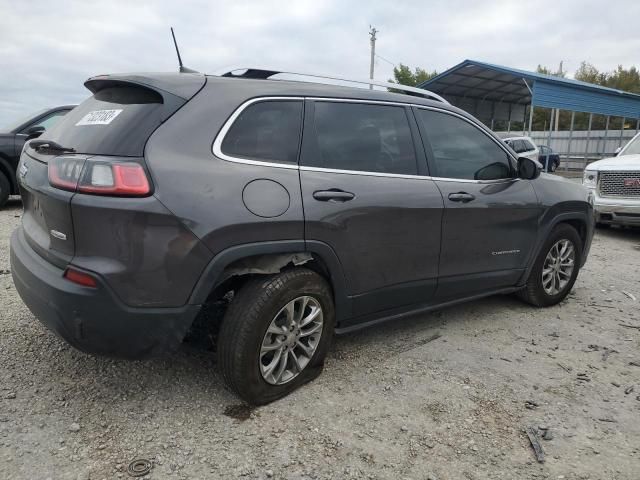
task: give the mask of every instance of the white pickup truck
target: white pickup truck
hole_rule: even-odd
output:
[[[583,180],[583,185],[593,190],[595,195],[595,204],[596,226],[607,226],[612,224],[640,226],[640,133],[633,138],[613,157],[603,159],[589,164],[584,171]]]

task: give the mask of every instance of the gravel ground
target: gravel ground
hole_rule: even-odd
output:
[[[621,325],[640,326],[639,304],[640,296],[640,231],[621,230],[597,231],[590,257],[569,298],[559,306],[537,311],[509,296],[496,297],[391,323],[336,339],[321,377],[279,402],[250,411],[223,387],[210,352],[185,348],[171,356],[141,363],[96,358],[75,351],[39,324],[17,296],[10,274],[8,238],[20,220],[21,204],[14,200],[0,215],[0,479],[97,479],[130,478],[126,469],[133,459],[147,459],[153,463],[149,478],[258,478],[520,479],[541,478],[590,479],[639,479],[640,471],[640,329]],[[530,426],[550,439],[539,440],[546,453],[546,463],[537,463],[524,428]]]

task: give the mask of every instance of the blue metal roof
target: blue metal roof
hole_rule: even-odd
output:
[[[461,97],[502,103],[525,104],[531,103],[536,106],[632,118],[640,118],[640,95],[576,80],[558,77],[471,60],[466,60],[418,86],[432,91],[446,97]]]

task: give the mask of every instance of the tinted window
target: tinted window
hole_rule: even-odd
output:
[[[484,180],[507,178],[511,176],[511,169],[508,155],[488,135],[469,123],[455,116],[428,110],[417,109],[417,115],[424,129],[428,141],[431,147],[436,176],[448,178]]]
[[[47,116],[35,123],[26,128],[27,129],[38,126],[42,126],[47,130],[53,127],[69,110],[64,110],[62,111],[58,111],[51,114]]]
[[[510,140],[509,144],[516,153],[520,153],[525,150],[524,149],[524,145],[520,140],[514,139],[515,140]]]
[[[506,142],[516,153],[520,153],[524,152],[528,150],[528,148],[525,143],[522,139],[512,139]]]
[[[535,150],[535,148],[532,143],[525,139],[523,139],[522,142],[525,149],[524,151],[528,151]]]
[[[264,101],[252,104],[243,110],[225,136],[221,146],[222,152],[230,156],[277,162],[297,164],[297,159],[302,118],[302,101],[291,100],[293,101]]]
[[[399,174],[417,174],[417,169],[415,152],[409,125],[404,107],[355,103],[329,102],[316,102],[314,117],[316,152],[309,158],[305,158],[306,164],[317,167],[336,169]]]
[[[184,103],[184,100],[167,93],[164,98],[159,93],[143,87],[122,85],[101,89],[64,116],[56,125],[46,131],[41,138],[55,141],[65,147],[73,148],[79,153],[105,155],[142,156],[147,139],[159,125]]]

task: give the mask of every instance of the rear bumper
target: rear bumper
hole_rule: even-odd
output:
[[[594,208],[597,223],[611,224],[634,225],[640,225],[640,198],[636,200],[618,199],[609,199],[601,197],[596,197]]]
[[[12,234],[10,248],[11,269],[15,287],[26,305],[41,322],[77,349],[90,353],[122,358],[138,359],[152,356],[178,347],[199,310],[200,305],[187,305],[175,308],[134,308],[123,305],[98,276],[98,288],[81,287],[63,278],[63,271],[43,259],[29,246],[20,227]]]

